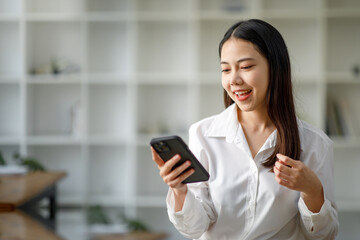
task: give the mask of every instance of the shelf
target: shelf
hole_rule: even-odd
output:
[[[99,135],[90,135],[88,138],[88,139],[87,143],[91,145],[102,146],[127,146],[128,142],[129,139],[124,136],[117,136]]]
[[[29,84],[80,84],[82,80],[82,75],[80,74],[38,74],[34,75],[29,75],[25,78]]]
[[[360,136],[356,137],[352,136],[347,137],[335,136],[330,136],[331,138],[334,142],[334,148],[343,149],[349,148],[350,149],[355,149],[360,148]]]
[[[352,73],[354,66],[360,67],[360,54],[358,50],[359,49],[360,35],[360,31],[358,31],[360,23],[360,18],[338,18],[336,19],[329,19],[327,22],[328,26],[327,35],[328,42],[327,47],[328,58],[326,69],[327,72],[347,72]],[[344,36],[349,36],[345,41]]]
[[[149,13],[166,12],[183,12],[185,13],[191,11],[191,9],[190,0],[176,1],[178,0],[154,0],[150,1],[146,0],[138,0],[137,4],[138,6],[137,7],[138,11],[143,12]]]
[[[27,13],[25,16],[26,21],[31,22],[60,22],[58,23],[65,22],[81,22],[79,21],[83,18],[82,17],[80,14],[72,13]]]
[[[110,12],[105,13],[101,12],[92,12],[86,14],[85,19],[88,23],[97,22],[127,22],[135,20],[133,19],[135,18],[131,15],[133,14],[118,12]]]
[[[320,22],[313,19],[303,19],[301,20],[289,19],[285,22],[279,19],[264,19],[267,20],[275,27],[277,28],[284,38],[289,52],[293,76],[300,76],[303,78],[310,78],[314,76],[321,76],[322,62],[323,62],[321,48],[322,50],[322,28]],[[301,45],[303,47],[297,47]]]
[[[130,75],[111,73],[91,73],[86,76],[87,78],[87,82],[90,84],[117,84],[124,85],[133,81],[133,77],[129,76]]]
[[[137,48],[138,58],[138,72],[145,73],[155,73],[159,72],[177,74],[191,73],[191,66],[193,66],[191,59],[192,59],[191,55],[192,43],[189,30],[190,26],[188,23],[178,22],[170,22],[157,22],[155,25],[150,22],[141,22],[138,26]],[[163,52],[165,48],[167,52]],[[148,46],[151,42],[151,47]],[[177,46],[183,46],[180,48]]]
[[[112,200],[124,198],[124,196],[127,196],[128,182],[131,177],[129,174],[126,159],[126,148],[113,146],[90,146],[89,157],[89,164],[88,183],[91,187],[88,192],[89,197],[92,202],[103,199],[108,203]]]
[[[110,14],[119,13],[124,14],[128,12],[132,12],[133,10],[133,1],[129,0],[100,0],[102,1],[96,0],[87,0],[86,3],[87,3],[86,8],[87,12],[92,14],[93,13],[100,13],[105,14],[103,15]]]
[[[349,211],[354,212],[360,212],[360,200],[351,199],[349,200],[337,200],[338,211],[339,210],[341,212],[345,212]]]
[[[20,40],[20,27],[19,23],[15,22],[0,22],[0,33],[3,37],[0,38],[0,76],[20,76],[22,71],[22,60]]]
[[[129,105],[127,101],[127,88],[120,85],[89,85],[89,106],[93,106],[89,110],[88,121],[89,127],[88,131],[90,136],[96,135],[113,137],[118,138],[124,138],[124,136],[129,136],[130,132],[129,126],[131,126],[130,119],[127,115]]]
[[[32,22],[27,24],[27,35],[28,39],[26,48],[27,48],[27,64],[26,69],[29,74],[35,70],[39,73],[45,73],[49,74],[52,73],[51,65],[56,62],[61,71],[68,74],[77,74],[82,68],[82,60],[81,45],[82,47],[81,34],[82,30],[80,22]]]
[[[323,118],[318,114],[313,113],[322,113],[323,96],[319,92],[321,91],[321,87],[312,85],[302,84],[297,84],[293,86],[294,90],[293,91],[295,104],[297,115],[299,118],[321,129],[324,129],[323,122]]]
[[[288,19],[295,20],[307,20],[312,19],[317,20],[315,19],[320,19],[321,16],[319,16],[318,10],[314,9],[294,10],[271,9],[273,10],[265,10],[262,12],[262,16],[267,19],[276,20],[276,19],[281,20],[290,20]]]
[[[0,23],[3,22],[16,22],[20,21],[20,16],[17,14],[4,14],[0,13]]]
[[[78,126],[77,119],[81,117],[78,112],[78,106],[81,101],[81,94],[80,85],[66,84],[59,85],[49,84],[34,84],[28,86],[27,103],[27,135],[32,136],[53,135],[57,136],[70,135],[74,136],[78,134],[82,131]]]
[[[217,76],[221,73],[220,60],[218,50],[219,44],[222,39],[222,37],[225,33],[226,29],[227,29],[234,24],[234,20],[211,20],[207,21],[203,20],[199,24],[199,37],[198,41],[199,53],[199,58],[198,63],[199,67],[199,71],[205,73],[209,73],[216,72]]]
[[[133,205],[137,207],[145,207],[154,208],[152,207],[159,208],[166,208],[166,203],[165,198],[166,200],[166,195],[161,195],[163,196],[152,196],[142,197],[138,197],[135,199],[134,200]],[[163,184],[165,184],[164,182]]]
[[[357,8],[341,9],[330,9],[326,11],[326,16],[329,18],[360,18],[360,11],[358,6]]]
[[[329,123],[329,134],[334,134],[343,135],[344,139],[351,140],[349,144],[355,144],[355,147],[358,143],[358,137],[360,137],[360,129],[359,125],[360,113],[358,104],[360,101],[360,97],[359,93],[360,89],[360,84],[332,84],[327,86],[327,95],[328,99],[327,104],[327,111],[328,109],[327,119]],[[340,143],[344,143],[344,141],[340,141]]]
[[[220,83],[217,85],[201,85],[199,91],[199,102],[198,115],[196,120],[199,120],[219,113],[225,109],[223,101],[223,89]]]
[[[69,135],[45,135],[41,136],[28,136],[26,140],[28,145],[32,146],[36,146],[36,145],[40,146],[47,145],[80,145],[82,141],[82,138],[77,137]]]
[[[341,12],[341,10],[351,10],[349,9],[355,10],[360,8],[360,5],[359,1],[355,0],[340,0],[342,1],[334,0],[327,0],[327,9],[329,10]]]
[[[350,85],[355,84],[360,84],[360,74],[357,76],[349,71],[345,72],[345,71],[343,72],[329,72],[327,75],[327,83],[332,84],[346,84]]]
[[[252,5],[257,3],[245,0],[236,1],[218,0],[200,0],[199,3],[199,14],[201,15],[204,13],[217,13],[221,14],[219,16],[231,15],[235,16],[236,15],[240,16],[239,15],[243,16],[249,13],[254,11],[256,6]]]
[[[20,136],[12,137],[14,136],[1,136],[0,139],[0,144],[1,146],[18,145],[20,144]]]
[[[128,75],[130,72],[130,67],[132,63],[130,53],[131,48],[129,48],[128,27],[126,23],[120,22],[91,22],[88,26],[88,58],[89,72],[92,74],[102,73],[124,75]]]
[[[22,117],[21,113],[20,92],[20,86],[13,84],[2,84],[0,88],[0,112],[2,113],[0,116],[0,137],[12,138],[16,138],[21,137],[22,133],[21,117]]]
[[[169,132],[146,134],[141,134],[141,133],[137,135],[136,142],[137,146],[140,147],[150,148],[150,142],[152,138],[162,137],[172,135],[177,135],[182,138],[185,142],[188,142],[188,135],[187,131],[185,132]]]
[[[21,12],[21,0],[0,0],[0,15],[15,15],[20,16]]]
[[[0,75],[0,84],[19,84],[21,80],[21,78],[22,77],[13,75],[9,75],[3,74],[5,75]]]
[[[136,170],[137,176],[136,193],[136,197],[140,199],[144,197],[153,197],[154,195],[159,196],[164,196],[164,199],[168,190],[168,186],[164,183],[162,179],[159,175],[159,170],[155,162],[152,160],[151,155],[150,147],[137,147],[137,159]]]
[[[158,133],[185,132],[187,128],[189,119],[186,117],[191,115],[189,107],[190,104],[188,94],[187,85],[147,85],[143,84],[138,87],[138,99],[139,103],[137,128],[138,126],[138,133],[154,134]]]
[[[78,14],[82,12],[82,1],[76,0],[60,0],[62,1],[56,0],[26,0],[24,3],[26,13],[29,14],[55,14],[53,15],[62,14]]]
[[[194,17],[189,12],[175,11],[169,12],[159,11],[157,12],[136,12],[135,14],[137,21],[142,22],[150,22],[148,21],[155,22],[160,22],[164,21],[169,22],[186,22],[191,21]]]
[[[154,72],[150,73],[138,73],[136,77],[137,77],[139,85],[140,84],[157,85],[162,84],[169,85],[173,85],[185,84],[190,81],[192,80],[191,75],[192,74],[182,73],[167,73],[157,72]]]

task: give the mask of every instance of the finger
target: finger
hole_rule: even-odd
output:
[[[179,154],[177,154],[171,158],[167,161],[165,162],[163,166],[161,166],[160,171],[160,176],[164,178],[164,177],[170,173],[175,165],[181,158]]]
[[[189,169],[189,170],[185,172],[176,178],[168,184],[170,187],[175,186],[182,184],[183,181],[185,180],[195,172],[195,170],[193,169]]]
[[[298,163],[298,161],[291,159],[291,158],[279,153],[276,155],[279,160],[283,163],[290,167],[296,167]]]
[[[154,149],[155,148],[151,147],[152,157],[152,158],[154,161],[158,166],[158,167],[162,167],[165,163]]]
[[[279,170],[279,169],[275,164],[274,169],[275,176],[279,178],[288,182],[291,180],[291,176],[285,173],[281,172],[281,170]],[[282,165],[284,164],[279,163],[277,164],[280,164],[282,167],[289,168]]]
[[[275,164],[275,166],[279,172],[288,176],[291,176],[292,174],[292,168],[287,165],[279,160],[280,161],[276,161]]]
[[[275,179],[278,183],[279,184],[285,187],[290,188],[290,186],[289,181],[288,181],[277,176],[275,176]]]
[[[187,161],[185,162],[181,165],[174,169],[169,173],[167,177],[171,180],[176,178],[180,175],[188,168],[191,166],[191,162],[189,161]]]

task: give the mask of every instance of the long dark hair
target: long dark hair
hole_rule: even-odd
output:
[[[219,55],[221,58],[221,51],[224,43],[231,38],[236,38],[246,40],[252,43],[260,54],[261,54],[267,59],[269,66],[269,83],[266,96],[267,102],[267,111],[270,118],[277,130],[277,142],[274,151],[270,157],[261,164],[266,167],[272,168],[277,160],[276,154],[280,153],[296,160],[300,160],[301,147],[292,90],[291,73],[290,60],[286,45],[280,33],[271,25],[264,21],[256,19],[251,19],[246,21],[241,21],[231,26],[225,34],[219,45]],[[224,89],[224,103],[226,108],[234,102]]]

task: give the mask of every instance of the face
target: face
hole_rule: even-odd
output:
[[[269,80],[269,68],[267,59],[259,53],[251,42],[245,40],[232,38],[225,42],[222,48],[221,53],[222,85],[223,87],[231,98],[237,105],[241,111],[247,112],[254,111],[266,111],[267,107],[266,100],[266,96]]]

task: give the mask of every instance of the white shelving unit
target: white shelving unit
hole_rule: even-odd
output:
[[[360,2],[355,0],[309,0],[300,2],[295,0],[244,0],[240,1],[224,0],[184,0],[0,0],[0,108],[0,149],[6,159],[12,162],[12,154],[16,152],[39,159],[49,170],[67,170],[68,176],[59,186],[59,205],[86,206],[98,203],[105,207],[122,209],[129,216],[141,218],[151,225],[156,218],[159,222],[153,229],[172,232],[173,239],[179,238],[166,219],[165,198],[167,188],[158,175],[158,171],[151,159],[149,144],[151,137],[168,134],[179,134],[187,140],[187,130],[190,124],[200,119],[219,112],[223,109],[218,54],[218,44],[227,28],[240,19],[257,18],[265,19],[279,29],[288,45],[293,69],[296,104],[299,116],[312,124],[325,130],[329,96],[347,102],[353,119],[360,120],[359,102],[360,74],[355,73],[360,66]],[[354,190],[360,179],[357,173],[360,144],[360,128],[356,128],[347,136],[333,136],[335,147],[336,194],[340,211],[360,211],[360,195]],[[51,64],[55,64],[63,73],[55,74]]]

